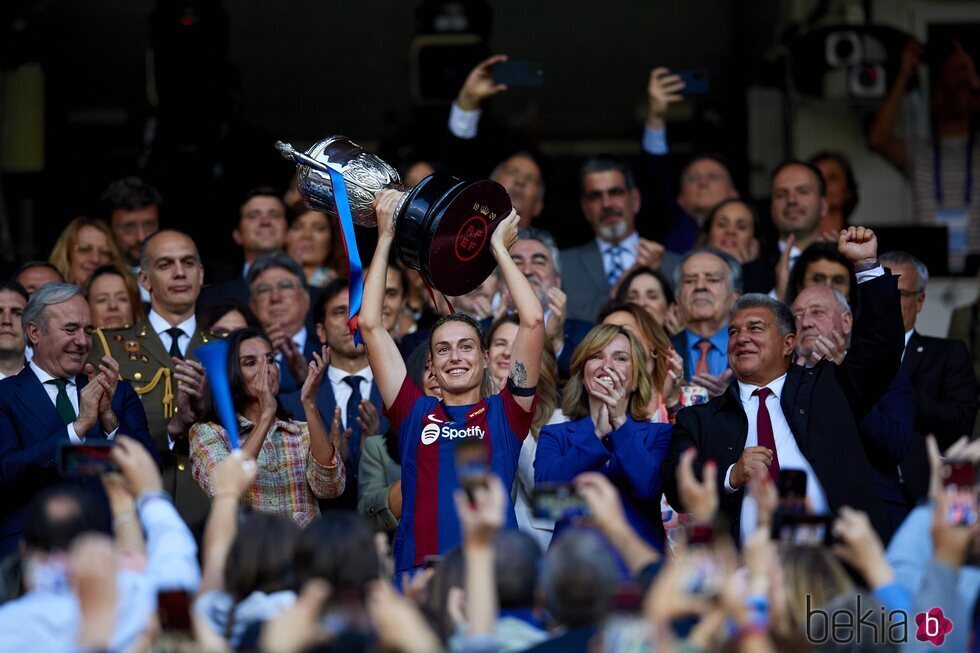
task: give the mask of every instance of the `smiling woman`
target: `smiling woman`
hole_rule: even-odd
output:
[[[388,419],[397,436],[402,466],[402,514],[394,544],[396,572],[409,574],[421,566],[427,556],[441,554],[459,544],[460,526],[452,501],[447,501],[460,486],[455,467],[455,456],[459,443],[474,443],[477,450],[485,452],[485,467],[500,477],[506,487],[513,487],[522,444],[529,431],[534,411],[544,335],[543,311],[534,290],[512,259],[509,251],[516,241],[519,216],[514,211],[498,225],[491,239],[491,250],[519,315],[510,355],[506,386],[497,394],[492,385],[486,344],[478,324],[471,318],[457,313],[440,318],[432,327],[429,348],[430,368],[442,392],[442,399],[426,396],[407,376],[405,364],[383,320],[383,307],[389,255],[394,238],[392,215],[398,194],[380,193],[377,203],[379,242],[366,277],[363,306],[358,320],[374,376],[387,410]],[[506,516],[510,527],[517,526],[512,508]]]
[[[102,265],[112,264],[123,265],[122,256],[107,225],[101,221],[79,216],[71,221],[61,234],[55,244],[48,261],[57,268],[67,282],[83,286],[95,270]]]
[[[650,423],[648,409],[652,391],[650,373],[643,344],[630,329],[620,325],[602,324],[593,328],[574,352],[571,365],[572,376],[565,387],[561,408],[570,421],[546,426],[541,430],[535,462],[535,483],[570,483],[582,472],[599,471],[608,477],[619,490],[628,520],[640,536],[662,551],[664,536],[660,505],[661,487],[660,467],[667,453],[671,437],[671,425]],[[557,523],[555,535],[569,523]]]
[[[244,328],[232,332],[228,339],[228,375],[235,411],[243,437],[240,448],[258,464],[258,474],[244,494],[244,501],[255,509],[283,514],[303,527],[319,514],[318,499],[336,498],[343,492],[346,480],[345,468],[337,451],[337,442],[330,438],[316,405],[316,393],[327,367],[316,353],[300,393],[309,422],[291,421],[279,402],[279,373],[269,340],[255,329]],[[231,444],[225,430],[214,415],[211,420],[194,424],[189,431],[192,471],[194,477],[209,496],[216,496],[213,475],[218,464],[231,453]]]

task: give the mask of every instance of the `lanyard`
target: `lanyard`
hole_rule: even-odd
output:
[[[964,206],[969,209],[972,197],[973,149],[975,135],[973,130],[971,129],[967,140],[965,161]],[[934,187],[934,191],[937,208],[941,208],[943,204],[943,194],[941,172],[941,156],[938,136],[933,138]]]

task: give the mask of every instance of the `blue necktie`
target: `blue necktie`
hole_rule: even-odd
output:
[[[361,387],[364,378],[360,376],[349,375],[342,380],[350,386],[352,391],[347,403],[346,412],[346,428],[351,429],[352,433],[349,442],[350,456],[350,460],[353,470],[357,470],[359,462],[359,457],[361,430],[356,419],[359,414],[359,406],[362,400]]]
[[[607,280],[610,286],[614,285],[624,270],[622,256],[626,253],[626,249],[618,245],[614,245],[605,250],[610,262],[608,268]]]

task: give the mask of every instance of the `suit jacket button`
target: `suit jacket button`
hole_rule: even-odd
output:
[[[185,471],[186,467],[184,463],[179,463],[177,466],[178,470],[181,471]]]
[[[806,413],[805,409],[802,409],[802,407],[799,411],[800,414],[802,415]]]
[[[140,381],[142,377],[142,376],[141,372],[135,372],[134,375],[134,380],[136,381]]]

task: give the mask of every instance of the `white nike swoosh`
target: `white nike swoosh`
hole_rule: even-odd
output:
[[[441,424],[446,423],[446,422],[437,418],[432,414],[430,413],[427,417],[430,421]]]

